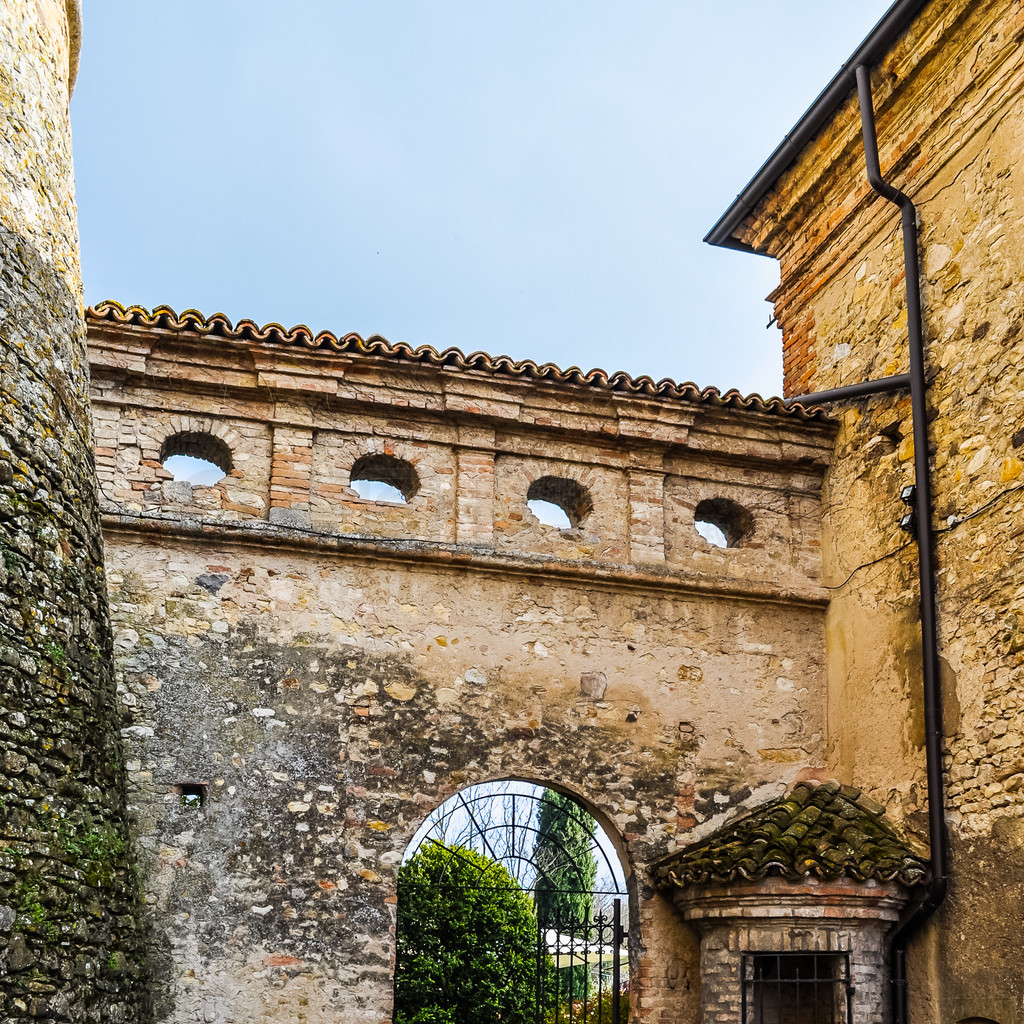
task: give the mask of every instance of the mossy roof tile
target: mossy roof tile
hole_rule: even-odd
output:
[[[797,882],[813,875],[828,881],[844,876],[859,880],[898,881],[910,887],[927,880],[927,864],[879,814],[879,804],[860,796],[861,791],[832,782],[817,785],[801,782],[786,796],[766,804],[693,845],[671,855],[655,866],[654,877],[660,888],[668,890],[702,884],[762,879],[772,874]]]

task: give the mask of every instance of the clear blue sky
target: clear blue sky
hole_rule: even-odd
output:
[[[82,67],[72,107],[86,300],[172,306],[388,338],[399,341],[661,376],[769,394],[781,388],[779,337],[763,298],[778,280],[774,261],[707,247],[700,239],[883,12],[888,0],[640,0],[614,4],[599,0],[361,0],[177,0],[172,5],[122,0],[86,0]]]

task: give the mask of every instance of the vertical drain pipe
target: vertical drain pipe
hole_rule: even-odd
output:
[[[915,503],[917,529],[925,730],[925,743],[931,875],[925,896],[902,916],[891,939],[894,1024],[909,1024],[909,998],[906,968],[906,951],[909,940],[946,897],[948,874],[948,855],[944,811],[939,646],[936,619],[936,594],[931,484],[926,406],[926,393],[916,210],[910,198],[881,178],[869,68],[863,64],[855,68],[868,181],[875,192],[901,209],[906,285],[916,498]]]

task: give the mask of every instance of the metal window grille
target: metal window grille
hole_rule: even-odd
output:
[[[852,1009],[853,988],[850,979],[850,958],[848,953],[809,953],[773,952],[744,954],[742,958],[742,1017],[744,1024],[853,1024]]]

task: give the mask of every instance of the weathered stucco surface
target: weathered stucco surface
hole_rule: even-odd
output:
[[[95,498],[68,106],[70,67],[76,58],[77,26],[58,0],[6,0],[0,7],[0,308],[0,1020],[141,1021],[141,961],[125,829],[123,767],[120,760],[98,511]]]
[[[582,798],[617,838],[631,882],[635,1011],[666,1022],[692,1020],[700,1003],[696,938],[647,882],[646,865],[734,812],[822,769],[826,748],[823,681],[824,595],[818,584],[818,501],[832,425],[784,414],[532,381],[521,376],[450,371],[389,358],[198,334],[187,326],[113,325],[97,318],[90,327],[99,466],[132,800],[154,931],[151,957],[161,993],[158,1018],[165,1021],[386,1021],[390,1015],[396,868],[425,814],[461,787],[490,779],[523,778],[560,786]],[[229,446],[231,471],[218,485],[184,493],[159,464],[176,437],[202,434]],[[419,484],[408,505],[362,501],[348,485],[351,467],[366,454],[408,460]],[[550,476],[584,485],[593,508],[573,531],[542,527],[525,505],[531,483]],[[714,549],[692,529],[696,503],[720,495],[754,514],[746,544]],[[207,785],[205,807],[183,807],[178,786]]]
[[[873,74],[882,168],[918,205],[920,219],[938,558],[938,582],[953,871],[949,900],[911,951],[915,1015],[947,1021],[983,1017],[1002,1022],[1024,1019],[1024,957],[1018,931],[1024,915],[1024,712],[1021,665],[1024,654],[1024,580],[1019,567],[1024,459],[1024,364],[1021,357],[1024,184],[1019,168],[1023,143],[1024,11],[1017,3],[938,0],[925,6],[910,30]],[[829,764],[840,777],[869,787],[910,830],[924,836],[922,721],[915,549],[911,546],[845,580],[857,567],[905,545],[899,490],[913,478],[909,398],[886,396],[848,403],[838,415],[842,423],[825,488],[824,582],[836,588],[828,614]],[[868,197],[855,97],[766,199],[748,228],[748,239],[781,258],[782,284],[774,297],[786,344],[786,386],[791,395],[906,371],[906,317],[898,214],[883,200]]]

